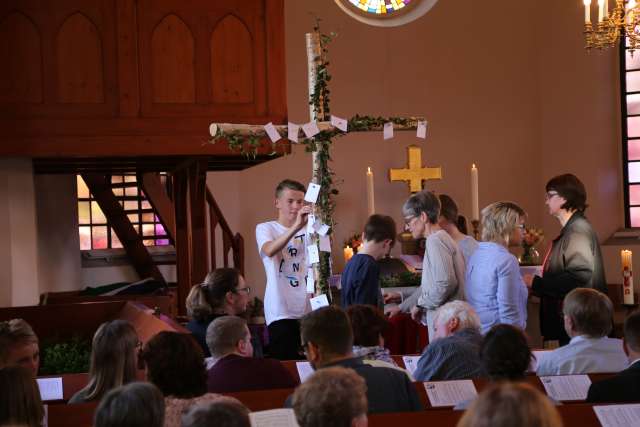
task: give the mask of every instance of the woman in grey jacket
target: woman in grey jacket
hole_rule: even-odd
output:
[[[544,261],[542,277],[527,275],[524,279],[527,286],[531,289],[533,294],[541,298],[540,311],[541,332],[545,340],[558,340],[562,346],[570,341],[564,329],[564,320],[562,312],[562,299],[572,290],[579,287],[592,288],[607,294],[607,290],[602,257],[597,235],[584,215],[587,206],[586,201],[587,195],[583,183],[575,176],[570,173],[553,177],[546,185],[546,204],[551,215],[557,218],[563,228],[557,238],[553,240],[551,249]]]

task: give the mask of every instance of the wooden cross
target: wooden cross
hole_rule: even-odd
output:
[[[408,157],[408,167],[405,169],[389,169],[389,177],[390,181],[405,181],[408,183],[410,193],[418,192],[422,190],[422,180],[437,180],[442,179],[442,172],[441,167],[436,167],[432,168],[426,167],[422,167],[421,148],[412,144],[411,146],[407,147]]]
[[[314,147],[312,151],[312,179],[314,183],[320,184],[323,177],[330,176],[331,172],[326,164],[329,157],[328,153],[330,142],[335,138],[347,134],[336,130],[330,122],[328,96],[329,92],[326,88],[327,79],[322,81],[319,89],[318,102],[314,103],[314,95],[317,89],[318,77],[325,74],[328,63],[323,56],[324,52],[321,45],[321,36],[316,24],[315,32],[306,35],[306,42],[308,62],[308,73],[310,120],[316,122],[320,131],[327,132],[324,136],[325,140],[314,138],[301,138],[299,142],[311,142]],[[385,123],[392,122],[395,131],[415,131],[419,122],[425,119],[421,117],[381,117],[355,116],[348,120],[349,128],[348,133],[361,132],[382,131]],[[244,124],[215,123],[210,126],[212,142],[232,135],[242,140],[261,139],[267,137],[263,126]],[[320,262],[312,265],[316,288],[316,295],[324,293],[330,298],[328,282],[330,271],[330,253],[320,252]],[[330,213],[323,211],[317,203],[314,212],[316,218],[333,227],[333,222]],[[273,125],[281,135],[287,133],[287,125]],[[319,237],[316,232],[310,235],[312,244],[317,244]],[[331,189],[322,186],[320,194],[329,196]]]

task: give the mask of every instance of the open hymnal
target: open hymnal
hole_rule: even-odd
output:
[[[284,409],[277,409],[255,412],[250,413],[249,415],[252,427],[298,427],[298,426],[293,409],[286,408]]]
[[[39,387],[42,401],[57,400],[63,400],[63,385],[61,377],[56,377],[54,378],[37,378],[37,383]]]
[[[477,393],[475,386],[471,380],[457,380],[453,381],[447,381],[425,382],[424,385],[430,402],[432,407],[442,407],[455,406],[462,402],[468,401],[476,397]]]
[[[299,376],[300,382],[302,383],[306,381],[306,379],[314,373],[314,369],[313,368],[309,362],[296,362],[296,366]]]
[[[539,378],[542,383],[548,396],[557,401],[568,401],[585,400],[591,383],[591,381],[588,375],[561,375],[559,376],[544,376]]]
[[[602,427],[621,427],[636,426],[640,425],[640,404],[624,404],[620,405],[594,406],[593,408]]]

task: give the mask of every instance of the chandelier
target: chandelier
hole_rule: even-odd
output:
[[[640,5],[634,0],[615,0],[615,6],[613,10],[609,10],[609,0],[597,0],[598,4],[598,18],[595,28],[591,21],[591,0],[583,0],[585,8],[585,28],[584,32],[586,41],[586,49],[589,50],[593,48],[601,49],[615,46],[618,41],[622,38],[627,38],[627,46],[632,54],[635,49],[640,48],[640,33],[637,28],[640,24]]]

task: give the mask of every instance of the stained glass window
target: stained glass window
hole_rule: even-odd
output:
[[[378,15],[389,14],[399,10],[408,5],[413,0],[348,0],[351,4],[365,12]]]
[[[142,239],[145,246],[165,246],[170,244],[166,231],[143,192],[136,184],[136,175],[111,175],[111,181],[114,186],[112,190],[121,205],[125,210],[131,223]],[[80,250],[123,248],[122,245],[97,202],[93,197],[81,176],[77,174],[78,216],[80,243]],[[161,174],[161,179],[164,185],[167,178],[165,174]]]

